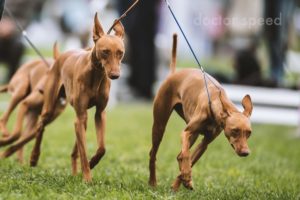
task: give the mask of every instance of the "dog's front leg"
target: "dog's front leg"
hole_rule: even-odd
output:
[[[191,160],[189,151],[190,143],[190,137],[191,137],[193,133],[191,131],[187,130],[186,130],[182,132],[181,138],[182,142],[182,146],[181,153],[178,158],[179,166],[181,173],[181,178],[183,183],[185,187],[191,189],[193,188],[192,184],[191,173]]]
[[[193,167],[195,163],[199,160],[206,150],[209,144],[214,140],[216,136],[209,135],[207,134],[203,139],[200,144],[199,143],[192,154],[191,159],[191,167]],[[181,179],[181,175],[178,175],[175,181],[173,182],[172,187],[174,191],[177,191],[180,185],[182,180]]]
[[[95,155],[92,158],[89,163],[90,164],[90,168],[93,169],[99,162],[104,155],[105,153],[105,131],[106,115],[105,111],[100,110],[97,108],[95,115],[95,122],[97,138],[98,148]]]
[[[195,142],[191,139],[196,135],[198,135],[199,131],[203,125],[203,124],[207,117],[206,106],[204,106],[200,104],[201,105],[198,105],[195,111],[196,115],[191,119],[184,131],[183,131],[181,136],[182,144],[181,154],[177,157],[181,173],[179,177],[184,186],[189,189],[193,189],[192,180],[191,173],[192,175],[192,166],[190,154],[189,149],[192,145],[191,141]],[[180,185],[180,183],[178,182],[174,182],[172,186],[173,191],[177,191]]]
[[[173,191],[177,191],[179,188],[181,184],[181,175],[178,175],[175,181],[173,182],[172,187]],[[189,148],[191,148],[194,144],[199,136],[199,134],[193,134],[189,139],[189,144],[190,144]],[[180,160],[181,153],[181,151],[177,157],[178,160]]]
[[[191,157],[192,167],[193,167],[195,163],[199,160],[206,150],[208,146],[215,138],[215,136],[214,136],[208,135],[210,136],[204,136],[203,140],[202,141],[196,148],[193,153]]]
[[[83,179],[87,182],[90,182],[91,180],[91,174],[89,165],[86,153],[86,136],[87,116],[87,111],[81,108],[75,108],[77,117],[75,124],[75,129],[77,141],[77,146],[79,153],[81,164],[82,171],[83,175]]]

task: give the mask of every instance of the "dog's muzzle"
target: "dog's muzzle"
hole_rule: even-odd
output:
[[[113,72],[109,73],[109,78],[113,80],[118,79],[120,77],[120,73],[118,72]]]

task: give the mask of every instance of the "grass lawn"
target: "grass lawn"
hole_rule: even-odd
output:
[[[176,157],[180,149],[180,132],[184,127],[183,121],[174,114],[170,121],[166,133],[159,150],[157,162],[158,187],[153,189],[148,186],[148,154],[150,147],[152,116],[151,105],[141,105],[120,105],[107,111],[107,132],[106,137],[107,153],[97,167],[92,171],[93,181],[89,184],[83,183],[81,174],[75,177],[71,176],[71,169],[70,156],[75,139],[73,124],[74,118],[73,110],[69,107],[57,121],[46,128],[39,165],[35,168],[28,167],[28,160],[32,142],[26,149],[25,157],[27,162],[22,166],[17,163],[14,157],[0,161],[0,199],[147,199],[300,199],[300,140],[293,137],[296,129],[287,127],[263,125],[254,125],[253,132],[249,142],[252,153],[248,158],[239,158],[233,151],[223,134],[210,145],[207,151],[193,169],[194,191],[189,191],[182,187],[178,193],[171,192],[170,187],[171,183],[178,174],[178,168]],[[88,153],[90,157],[96,150],[96,140],[93,121],[93,110],[90,111],[87,135]]]

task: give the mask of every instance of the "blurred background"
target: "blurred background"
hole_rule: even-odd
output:
[[[233,101],[239,104],[244,94],[249,93],[256,105],[253,118],[254,122],[297,125],[299,116],[298,108],[300,104],[299,94],[300,52],[300,16],[299,1],[293,0],[216,0],[204,1],[196,0],[188,1],[172,0],[170,2],[197,55],[207,72],[212,75],[223,84]],[[165,2],[156,0],[150,1],[141,0],[135,9],[122,21],[126,30],[126,44],[127,50],[122,69],[122,75],[120,79],[113,82],[110,105],[112,106],[120,102],[128,103],[133,101],[150,102],[161,82],[167,76],[172,42],[172,33],[177,32],[179,36],[178,59],[178,68],[191,67],[198,67],[190,51],[168,10]],[[5,2],[5,7],[11,11],[17,20],[27,32],[28,36],[46,57],[51,57],[53,43],[58,40],[61,51],[77,48],[85,48],[93,45],[91,34],[94,14],[97,10],[104,29],[108,29],[116,18],[122,14],[133,2],[129,0],[67,0],[63,1],[55,0],[10,0]],[[0,80],[2,84],[6,83],[21,64],[37,56],[18,30],[13,19],[4,12],[0,25]],[[275,112],[279,115],[271,114]]]

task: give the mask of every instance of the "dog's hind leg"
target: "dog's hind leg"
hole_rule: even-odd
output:
[[[44,125],[43,129],[39,129],[36,135],[36,138],[33,150],[32,149],[30,160],[30,166],[33,167],[37,166],[38,161],[39,159],[40,153],[40,149],[43,135],[44,131],[44,128],[47,125],[46,123],[45,126]]]
[[[71,156],[72,171],[72,175],[74,175],[74,177],[77,173],[77,160],[79,156],[78,153],[77,143],[75,140],[75,142]]]
[[[11,115],[12,112],[21,100],[25,98],[29,91],[29,80],[26,79],[28,78],[25,78],[24,83],[15,89],[12,93],[12,97],[7,110],[5,112],[0,119],[0,131],[3,135],[3,137],[5,137],[9,136],[9,132],[7,129],[6,125],[10,115]]]
[[[21,148],[27,143],[33,139],[35,138],[35,132],[33,129],[29,134],[25,136],[20,138],[17,142],[12,145],[6,150],[4,151],[0,157],[1,158],[6,158],[10,156]]]
[[[42,102],[44,102],[41,116],[37,123],[37,125],[31,133],[25,136],[20,138],[17,142],[6,150],[1,156],[1,158],[5,158],[8,157],[18,150],[24,145],[30,141],[36,136],[43,133],[45,125],[51,120],[51,116],[53,115],[53,111],[55,106],[55,100],[57,100],[59,85],[60,84],[59,80],[60,76],[59,77],[58,69],[54,68],[57,67],[54,65],[48,75],[47,81],[43,91],[44,95],[42,94],[38,91],[31,94],[40,94],[40,97],[42,97]]]
[[[153,115],[154,120],[152,128],[152,147],[149,154],[150,154],[149,166],[150,174],[149,181],[149,185],[154,186],[158,185],[157,184],[156,177],[156,155],[158,151],[159,147],[160,144],[164,134],[166,125],[173,110],[174,105],[171,98],[167,98],[162,95],[162,93],[159,93],[154,102]]]
[[[24,118],[26,114],[29,110],[37,107],[42,106],[43,102],[43,98],[42,94],[37,91],[33,92],[20,103],[20,105],[17,116],[16,122],[12,135],[6,138],[1,139],[0,142],[0,146],[4,146],[12,143],[18,139],[21,135]]]
[[[35,112],[28,112],[28,114],[26,116],[26,126],[24,132],[21,134],[26,135],[27,135],[32,131],[33,131],[36,125],[38,118],[38,114]],[[17,152],[17,158],[20,164],[23,164],[24,159],[23,157],[23,153],[24,147],[21,147]]]
[[[29,134],[24,135],[20,138],[22,130],[23,121],[26,113],[31,109],[37,108],[42,106],[43,102],[43,96],[40,92],[36,91],[36,92],[31,93],[27,98],[23,100],[20,106],[15,127],[14,133],[11,137],[12,141],[9,142],[9,144],[19,139],[19,140],[5,151],[1,157],[8,157],[21,148],[28,142],[34,138],[36,134],[36,126],[38,117],[37,113],[36,116],[32,117],[32,122],[27,122],[30,124],[32,123],[32,128],[27,133]]]

